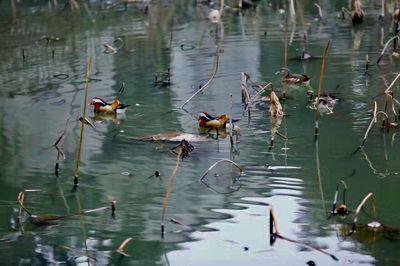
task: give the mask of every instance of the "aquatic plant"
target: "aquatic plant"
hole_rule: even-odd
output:
[[[193,151],[193,146],[185,140],[182,140],[180,144],[172,150],[175,150],[175,148],[179,148],[179,151],[175,154],[177,154],[176,163],[175,167],[168,179],[168,188],[162,204],[161,225],[161,236],[163,237],[165,233],[165,217],[168,205],[171,195],[173,188],[174,183],[174,179],[177,174],[181,161],[188,156],[191,151]]]
[[[326,66],[326,62],[327,54],[330,44],[330,40],[329,40],[326,45],[324,49],[321,67],[320,72],[318,89],[317,93],[317,97],[318,101],[320,99],[323,86],[323,80]],[[314,136],[317,138],[319,134],[319,127],[320,113],[319,104],[317,104],[316,108],[315,121],[315,125]]]
[[[86,123],[82,119],[81,124],[80,135],[79,142],[77,150],[76,159],[75,169],[74,180],[74,186],[77,186],[79,182],[81,153],[83,142],[84,128]],[[86,76],[84,98],[83,109],[83,113],[82,117],[86,118],[87,105],[88,91],[90,76],[91,58],[89,58],[89,59],[86,66]]]
[[[194,97],[208,87],[214,79],[217,73],[219,66],[219,49],[218,47],[216,52],[215,59],[215,63],[214,70],[210,78],[204,85],[200,85],[198,90],[193,94],[182,104],[180,108],[183,109],[186,104]]]

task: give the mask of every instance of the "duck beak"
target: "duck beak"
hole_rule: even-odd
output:
[[[280,73],[282,72],[278,71],[274,74],[277,75],[282,74]]]

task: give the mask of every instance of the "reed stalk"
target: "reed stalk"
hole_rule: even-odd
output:
[[[285,20],[285,36],[284,43],[285,41],[284,60],[285,60],[284,63],[284,67],[287,68],[288,66],[288,19],[286,15]]]
[[[376,202],[374,194],[370,192],[371,193],[367,194],[358,206],[355,212],[355,215],[352,228],[352,232],[356,231],[355,230],[356,224],[358,222],[359,216],[361,209],[370,198],[373,214],[373,220],[376,221],[377,217]]]
[[[214,70],[209,80],[202,86],[193,94],[184,102],[180,108],[183,109],[184,106],[194,97],[208,87],[210,84],[214,79],[217,73],[219,66],[219,53],[218,48],[217,48],[215,60],[215,65]]]
[[[376,63],[377,64],[379,64],[388,46],[391,41],[399,38],[399,36],[397,35],[395,35],[386,42],[383,49],[380,54],[380,55],[377,60]]]
[[[330,39],[327,43],[325,48],[323,52],[322,64],[321,67],[319,79],[319,83],[317,95],[316,108],[315,125],[315,129],[314,134],[316,138],[318,137],[319,133],[319,122],[320,118],[319,101],[321,94],[323,86],[323,79],[326,66],[327,51],[328,51],[330,44]]]
[[[385,91],[385,93],[388,93],[394,85],[396,82],[400,77],[400,73],[399,72],[395,78],[388,87]]]
[[[270,226],[269,228],[270,232],[270,241],[271,245],[275,242],[276,238],[282,239],[295,244],[301,245],[314,250],[321,252],[321,253],[329,256],[334,260],[338,261],[339,260],[336,256],[321,249],[317,247],[312,246],[312,245],[295,240],[284,236],[279,233],[277,223],[276,216],[271,206],[269,214]]]
[[[176,175],[182,160],[183,149],[184,148],[180,147],[177,156],[175,168],[171,174],[168,179],[168,187],[167,192],[163,201],[162,207],[161,224],[161,235],[163,238],[165,231],[165,217],[168,205],[173,188],[174,183],[174,179]]]
[[[238,168],[241,174],[243,173],[243,169],[238,164],[231,160],[227,159],[223,159],[219,160],[209,167],[203,174],[199,180],[199,181],[203,181],[203,180],[208,173],[217,165],[222,162],[228,162],[232,164]]]
[[[318,14],[320,20],[322,17],[322,11],[320,5],[316,3],[313,4],[317,7],[318,11]]]
[[[334,196],[333,204],[331,212],[333,214],[337,213],[336,212],[336,208],[338,197],[339,189],[341,183],[343,187],[343,191],[342,200],[343,204],[345,204],[345,197],[347,189],[347,187],[346,183],[342,180],[337,184],[336,190]]]
[[[364,135],[363,141],[362,142],[359,148],[363,147],[364,146],[367,139],[369,133],[371,129],[373,124],[376,123],[379,116],[379,115],[383,116],[385,121],[384,123],[388,125],[389,123],[389,118],[386,112],[381,111],[377,111],[377,104],[375,100],[374,105],[373,115],[372,117],[369,125]]]
[[[128,256],[130,255],[126,253],[126,248],[128,244],[133,238],[131,237],[127,238],[120,244],[120,245],[116,251],[122,255],[124,256]]]
[[[81,123],[80,136],[78,147],[77,151],[75,168],[74,181],[74,186],[77,186],[79,182],[80,168],[81,155],[83,140],[84,131],[85,123],[84,118]],[[90,74],[91,62],[92,60],[90,56],[88,63],[87,61],[86,70],[85,93],[84,96],[83,114],[82,117],[86,118],[87,105],[88,91],[89,84],[90,78]]]
[[[324,193],[322,183],[321,173],[320,162],[319,151],[319,147],[318,140],[315,141],[316,156],[317,180],[318,178],[319,189],[321,197],[322,207],[324,211],[326,210]]]
[[[264,86],[259,85],[260,89],[256,94],[251,97],[250,102],[251,103],[265,91],[268,87],[272,87],[273,86],[272,82],[270,82]]]
[[[235,148],[234,147],[233,134],[233,127],[234,127],[232,119],[232,113],[233,101],[233,97],[232,93],[230,93],[229,102],[229,119],[230,129],[230,133],[229,131],[230,137],[231,149]]]

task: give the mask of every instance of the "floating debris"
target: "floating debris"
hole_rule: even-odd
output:
[[[158,134],[139,137],[129,137],[130,139],[142,141],[152,141],[159,142],[157,141],[176,142],[181,142],[182,140],[186,140],[192,142],[202,142],[208,140],[205,136],[194,135],[192,134],[186,133],[172,132],[168,132],[166,133],[162,133]]]

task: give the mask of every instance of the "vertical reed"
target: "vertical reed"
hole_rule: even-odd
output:
[[[233,100],[233,96],[231,92],[230,95],[229,101],[230,99],[229,106],[229,118],[230,130],[229,134],[230,132],[230,137],[231,149],[235,148],[234,147],[233,136],[233,127],[232,114]]]
[[[318,90],[317,94],[316,109],[315,126],[315,130],[314,134],[316,138],[318,137],[319,133],[319,122],[320,118],[319,101],[321,94],[323,86],[323,80],[326,64],[327,51],[328,51],[330,44],[330,39],[327,43],[323,53],[322,63],[320,73]]]
[[[181,146],[177,155],[176,164],[174,169],[171,175],[169,176],[168,181],[168,187],[167,192],[163,201],[162,208],[161,227],[161,235],[163,238],[165,231],[165,217],[168,204],[173,188],[174,180],[175,177],[179,168],[179,166],[182,160],[183,149],[182,146]]]
[[[377,217],[376,202],[374,194],[370,192],[371,193],[367,194],[358,206],[355,212],[355,217],[353,222],[352,231],[353,233],[355,230],[356,224],[359,218],[359,214],[362,208],[369,199],[371,199],[371,203],[373,212],[373,220],[376,221]]]
[[[288,66],[288,19],[286,15],[285,18],[285,38],[284,40],[285,44],[285,48],[284,52],[285,52],[284,56],[285,60],[284,63],[284,67],[287,68]]]
[[[80,166],[81,155],[83,140],[85,122],[87,107],[88,89],[90,77],[91,57],[90,57],[88,63],[87,61],[86,70],[85,93],[84,96],[83,114],[82,117],[85,119],[82,119],[80,133],[80,137],[78,146],[77,151],[75,168],[74,181],[74,186],[77,186],[79,182]]]

